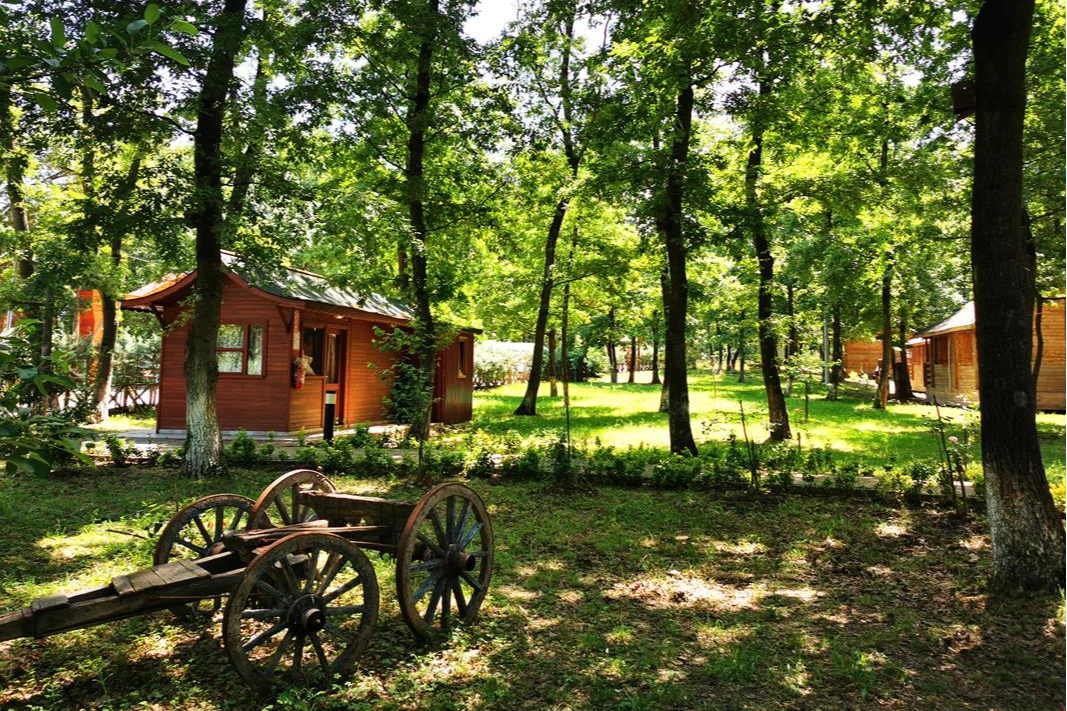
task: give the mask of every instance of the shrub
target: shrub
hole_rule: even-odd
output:
[[[653,464],[651,472],[650,482],[652,486],[665,489],[685,489],[691,487],[702,478],[702,462],[700,458],[688,456],[670,455]]]
[[[265,458],[257,449],[257,442],[243,429],[239,429],[230,442],[224,449],[224,455],[228,463],[236,465],[252,465],[264,460]]]

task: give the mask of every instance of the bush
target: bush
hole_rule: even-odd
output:
[[[702,477],[703,472],[701,459],[696,457],[674,455],[670,455],[652,465],[650,484],[655,487],[666,489],[685,489],[693,487]]]

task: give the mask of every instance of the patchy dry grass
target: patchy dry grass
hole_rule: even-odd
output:
[[[7,709],[421,709],[923,709],[1050,709],[1064,706],[1064,614],[1061,595],[991,600],[982,588],[990,566],[985,524],[935,509],[891,508],[864,500],[803,497],[719,498],[699,493],[612,489],[571,497],[547,492],[540,484],[493,485],[476,484],[494,516],[498,558],[493,584],[478,624],[437,645],[417,644],[398,615],[390,560],[376,561],[384,604],[376,637],[355,676],[329,691],[293,689],[267,704],[251,697],[225,658],[218,627],[185,626],[163,613],[45,639],[0,643],[0,708]],[[194,483],[160,471],[100,472],[58,479],[0,479],[0,609],[16,608],[37,596],[92,585],[150,562],[151,542],[121,532],[144,534],[183,503],[207,493],[229,490],[254,496],[277,472],[243,473],[231,480]],[[340,478],[342,490],[412,498],[420,492],[364,480]]]

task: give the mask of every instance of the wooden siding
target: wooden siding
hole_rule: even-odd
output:
[[[844,351],[844,361],[843,365],[846,376],[853,372],[860,374],[864,373],[873,377],[878,367],[878,363],[882,357],[882,343],[878,341],[853,341],[845,344]]]
[[[225,431],[244,429],[251,431],[288,431],[291,362],[290,353],[290,338],[278,307],[230,280],[224,284],[222,324],[259,324],[265,327],[264,350],[264,374],[260,376],[220,374],[217,387],[216,399],[220,428]],[[188,323],[168,330],[164,337],[161,356],[160,395],[157,423],[159,429],[185,429],[186,385],[184,373],[184,355]],[[167,307],[165,316],[168,323],[174,323],[181,311],[176,307]]]
[[[925,378],[926,350],[926,343],[912,345],[908,349],[908,365],[910,378],[912,387],[914,391],[924,392],[927,386]]]
[[[374,345],[374,324],[369,322],[353,320],[349,331],[347,369],[346,375],[348,396],[345,401],[345,422],[350,424],[386,422],[386,417],[383,399],[389,393],[390,387],[389,383],[383,380],[380,373],[394,364],[394,355],[378,350]],[[390,333],[393,327],[383,324],[376,324],[381,329]]]
[[[435,398],[432,415],[432,421],[447,424],[469,421],[472,417],[473,389],[473,360],[474,338],[471,333],[461,333],[454,342],[440,353],[435,380]]]
[[[1044,302],[1042,309],[1042,318],[1043,354],[1038,377],[1036,397],[1038,409],[1060,411],[1067,409],[1067,355],[1067,309],[1064,298]]]

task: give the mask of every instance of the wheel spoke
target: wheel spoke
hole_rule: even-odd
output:
[[[175,541],[175,545],[180,545],[193,551],[199,555],[203,555],[206,551],[206,548],[197,545],[188,540],[183,538],[180,538]]]
[[[224,531],[225,519],[225,508],[222,504],[215,508],[215,527],[211,543],[214,543],[220,539],[223,531]]]
[[[241,612],[241,619],[270,620],[275,620],[280,619],[285,615],[285,610],[281,609],[246,609]]]
[[[329,679],[330,662],[327,657],[325,650],[322,645],[321,641],[315,633],[309,633],[309,637],[317,657],[325,675]]]
[[[325,608],[323,611],[326,616],[347,615],[363,614],[366,609],[366,605],[354,605],[352,606],[338,606]]]
[[[428,577],[412,595],[412,600],[416,603],[433,587],[435,586],[438,579],[443,575],[443,571],[436,571]]]
[[[331,625],[326,625],[322,630],[349,644],[355,644],[358,640],[348,632],[338,627],[334,627]]]
[[[279,562],[279,566],[285,581],[286,586],[294,594],[298,594],[302,588],[299,577],[293,568],[288,556],[284,556]]]
[[[466,571],[462,571],[461,575],[464,580],[470,585],[474,588],[474,590],[480,593],[485,589],[483,584],[477,580]]]
[[[292,604],[292,599],[288,594],[283,593],[264,579],[261,578],[255,581],[255,587],[270,595],[276,599],[282,602],[287,606]]]
[[[199,514],[198,513],[194,515],[193,520],[208,546],[210,546],[213,542],[212,536],[208,531]]]
[[[423,543],[436,553],[437,557],[445,557],[445,550],[435,542],[431,540],[423,533],[419,532],[417,536],[417,540]]]
[[[470,504],[469,500],[465,499],[463,501],[463,506],[461,510],[459,520],[456,527],[457,537],[462,536],[465,530],[467,519],[470,509]]]
[[[305,639],[306,639],[305,635],[297,633],[293,658],[292,671],[295,677],[302,674],[302,661]]]
[[[331,551],[329,556],[322,570],[322,576],[317,587],[314,592],[315,595],[321,596],[333,581],[336,576],[344,566],[345,559],[335,552]]]
[[[431,624],[440,600],[443,584],[448,581],[441,575],[434,587],[428,607],[423,616],[426,623]]]
[[[353,578],[322,598],[324,603],[328,604],[342,595],[350,591],[359,585],[363,583],[362,577],[358,574]]]
[[[440,517],[435,507],[430,512],[429,518],[433,526],[434,531],[438,541],[444,548],[449,542],[441,524]]]
[[[287,627],[286,622],[282,620],[266,629],[261,631],[253,636],[243,643],[242,647],[246,653],[269,639]]]
[[[243,517],[246,512],[242,509],[238,508],[232,521],[227,530],[236,530],[238,526],[240,521]]]
[[[440,558],[436,558],[417,564],[413,565],[409,568],[413,572],[419,572],[439,567],[444,563]]]
[[[451,595],[452,581],[446,578],[443,588],[441,615],[442,628],[447,630],[450,626],[451,606]]]
[[[460,548],[465,548],[482,529],[484,524],[478,520],[471,528],[460,540],[458,544]]]
[[[317,548],[312,552],[306,565],[305,580],[303,588],[303,594],[306,595],[311,593],[317,577],[319,573],[318,564],[321,549]]]
[[[302,521],[299,517],[299,498],[300,484],[295,484],[291,487],[290,491],[292,499],[291,506],[292,504],[292,523],[299,523]]]
[[[292,640],[293,636],[292,630],[287,630],[285,635],[281,641],[278,647],[271,656],[265,668],[266,675],[271,675],[276,668],[278,664],[284,656],[287,649]]]
[[[278,511],[281,517],[283,525],[290,525],[293,523],[280,498],[280,496],[274,500],[273,504]]]
[[[459,578],[453,579],[452,588],[456,602],[457,612],[462,618],[466,619],[468,607],[462,588],[462,584]]]
[[[451,496],[446,498],[446,515],[445,519],[446,535],[446,542],[451,543],[455,540],[454,518],[455,510],[455,497]]]

